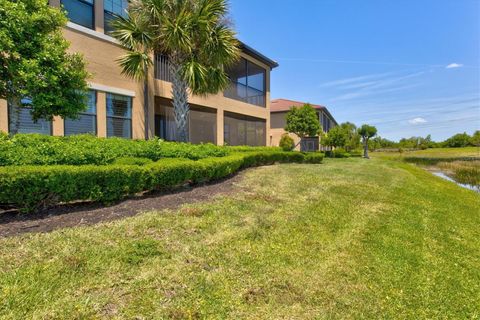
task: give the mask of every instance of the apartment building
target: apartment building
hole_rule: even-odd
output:
[[[69,21],[64,30],[64,36],[71,44],[69,50],[83,54],[88,64],[88,70],[93,76],[89,79],[88,108],[77,120],[63,119],[56,116],[53,121],[44,121],[32,122],[28,108],[21,111],[20,132],[49,134],[58,136],[87,133],[91,133],[101,137],[118,137],[138,139],[145,139],[145,119],[143,101],[143,84],[122,75],[116,59],[123,54],[123,50],[113,37],[108,35],[111,30],[109,23],[116,15],[124,15],[128,4],[127,0],[49,0],[50,5],[65,8]],[[211,142],[220,145],[267,145],[270,134],[270,73],[278,64],[242,42],[241,47],[241,60],[229,71],[231,86],[223,92],[205,97],[191,96],[189,100],[191,108],[189,124],[190,138],[193,143]],[[168,140],[176,140],[176,129],[173,113],[170,75],[167,69],[168,59],[164,56],[157,54],[154,58],[155,66],[150,74],[149,111],[149,137],[156,136]],[[0,131],[9,132],[9,109],[7,101],[0,100]]]
[[[287,132],[284,130],[286,123],[286,113],[293,107],[302,107],[306,102],[302,102],[285,99],[277,99],[271,101],[270,107],[271,117],[270,138],[269,145],[278,147],[281,136]],[[313,108],[316,109],[319,120],[323,130],[326,134],[332,128],[338,125],[338,124],[334,118],[325,106],[311,104]],[[308,138],[305,144],[305,148],[309,151],[323,149],[318,138]],[[300,141],[299,137],[293,134],[289,134],[294,140],[297,145]]]

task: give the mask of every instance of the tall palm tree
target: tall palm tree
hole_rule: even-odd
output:
[[[226,0],[131,0],[127,17],[115,19],[114,26],[116,30],[113,34],[128,52],[118,60],[125,74],[136,79],[143,78],[145,82],[145,90],[148,90],[148,71],[153,62],[151,57],[156,53],[160,53],[168,57],[169,69],[172,79],[172,94],[178,141],[189,142],[188,127],[189,108],[188,101],[188,91],[195,95],[203,95],[214,94],[227,88],[229,81],[225,69],[237,61],[240,54],[239,45],[234,32],[230,27],[226,17],[228,13],[228,8]]]

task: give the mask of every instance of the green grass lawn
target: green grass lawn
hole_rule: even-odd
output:
[[[421,318],[450,318],[463,319],[480,317],[480,195],[434,176],[410,164],[382,159],[359,159],[327,159],[323,165],[288,164],[257,168],[247,171],[235,194],[218,198],[209,203],[186,206],[176,211],[152,212],[124,220],[96,226],[62,230],[47,234],[35,234],[0,240],[0,319],[71,319],[75,318],[156,319],[180,319],[199,318],[228,319]]]

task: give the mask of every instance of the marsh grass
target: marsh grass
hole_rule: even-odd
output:
[[[456,181],[463,184],[467,184],[475,186],[480,186],[480,161],[454,161],[452,162],[441,162],[437,164],[438,168],[439,168]]]

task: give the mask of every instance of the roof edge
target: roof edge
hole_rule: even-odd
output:
[[[258,51],[249,46],[243,42],[239,40],[240,45],[240,49],[244,52],[248,54],[262,62],[268,65],[271,69],[275,68],[279,66],[278,62],[275,61],[267,57]]]

